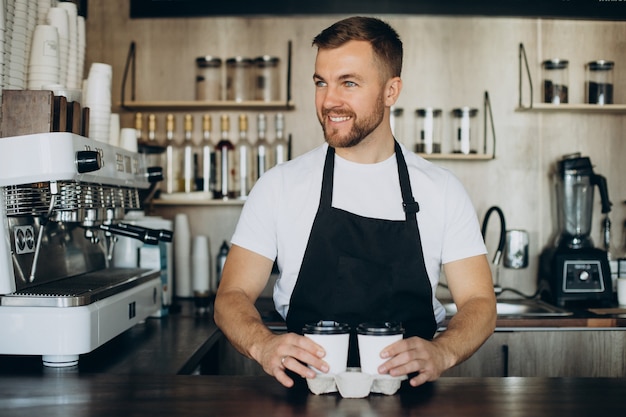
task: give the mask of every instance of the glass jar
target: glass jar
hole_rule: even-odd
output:
[[[222,94],[222,61],[220,58],[211,56],[196,57],[196,100],[217,101],[221,100]]]
[[[240,102],[252,100],[254,96],[253,89],[253,63],[252,59],[240,56],[230,58],[226,61],[227,65],[227,75],[226,100]]]
[[[569,83],[568,60],[556,59],[545,60],[542,64],[543,70],[543,84],[544,102],[546,103],[559,104],[568,103],[568,87]]]
[[[256,75],[255,92],[255,99],[267,102],[276,101],[280,100],[279,58],[271,56],[266,55],[255,58],[254,62]]]
[[[586,102],[590,104],[597,104],[602,105],[609,104],[613,104],[613,74],[614,62],[603,60],[589,62],[586,66]]]
[[[415,152],[428,154],[441,153],[441,120],[442,110],[429,107],[416,110],[416,139]]]
[[[452,109],[453,121],[453,153],[470,154],[477,154],[478,144],[477,123],[475,118],[478,113],[478,109],[467,107],[460,108]]]
[[[404,131],[403,126],[404,120],[403,115],[404,111],[403,108],[394,107],[392,106],[390,110],[390,121],[392,133],[395,139],[400,143],[404,143]]]

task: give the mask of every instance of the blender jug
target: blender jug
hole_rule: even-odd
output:
[[[566,155],[558,164],[558,172],[556,188],[557,194],[557,209],[560,232],[558,246],[575,249],[593,247],[593,243],[590,235],[592,224],[594,186],[598,186],[600,193],[602,209],[602,213],[608,213],[612,207],[608,197],[607,185],[605,177],[595,174],[590,161],[589,157],[581,157],[580,152],[570,155]]]

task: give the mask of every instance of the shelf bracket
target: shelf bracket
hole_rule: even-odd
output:
[[[519,108],[530,109],[533,107],[533,87],[530,70],[525,49],[523,43],[519,43]],[[528,80],[530,96],[530,103],[527,107],[523,105],[523,69],[525,68],[526,73]]]
[[[129,70],[131,71],[131,101],[135,101],[135,83],[136,79],[135,77],[136,49],[136,45],[134,41],[132,41],[129,47],[124,71],[123,76],[121,90],[121,107],[126,109],[125,93]]]
[[[491,127],[492,139],[492,159],[495,159],[496,155],[496,135],[491,104],[488,91],[485,91],[484,97],[483,110],[484,133],[483,148],[483,153],[487,155],[487,141],[488,137],[487,130],[487,117],[489,117],[489,126]]]

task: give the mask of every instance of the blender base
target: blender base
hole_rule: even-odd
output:
[[[540,277],[549,283],[550,294],[543,294],[550,299],[546,300],[560,307],[571,306],[593,307],[610,305],[612,300],[612,284],[611,275],[607,252],[600,249],[591,247],[578,249],[558,248],[546,250],[541,256]]]

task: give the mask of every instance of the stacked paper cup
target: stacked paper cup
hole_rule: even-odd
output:
[[[91,138],[100,141],[105,142],[109,142],[110,132],[111,98],[112,66],[104,63],[93,63],[90,68],[87,80],[84,85],[83,98],[83,107],[88,107],[90,110],[89,122]]]
[[[60,67],[58,51],[59,45],[58,31],[54,26],[46,25],[37,25],[33,34],[33,38],[30,50],[30,55],[28,71],[28,89],[41,89],[43,85],[54,84],[59,84]]]
[[[75,3],[67,2],[61,2],[57,6],[65,9],[68,14],[68,21],[69,45],[67,67],[67,74],[66,87],[70,89],[80,89],[82,80],[79,78],[78,63],[78,23],[77,8]]]
[[[7,2],[7,20],[11,22],[10,25],[11,36],[9,54],[8,81],[8,88],[15,89],[24,89],[26,85],[26,66],[27,58],[26,54],[27,46],[28,18],[28,9],[27,0],[16,0]]]
[[[79,85],[75,88],[79,88],[84,76],[84,64],[86,52],[86,27],[85,18],[82,16],[78,16],[77,19],[77,85]]]
[[[0,83],[4,87],[5,59],[5,41],[6,37],[5,8],[5,0],[0,0]],[[0,87],[0,98],[1,100],[2,89]]]
[[[37,12],[36,14],[36,18],[37,24],[46,24],[46,20],[48,13],[49,10],[52,6],[52,0],[37,0],[36,7]]]
[[[59,40],[59,52],[60,72],[59,83],[65,87],[67,84],[67,68],[69,53],[69,19],[67,11],[63,8],[57,7],[49,7],[45,20],[45,24],[53,26],[57,29]]]

